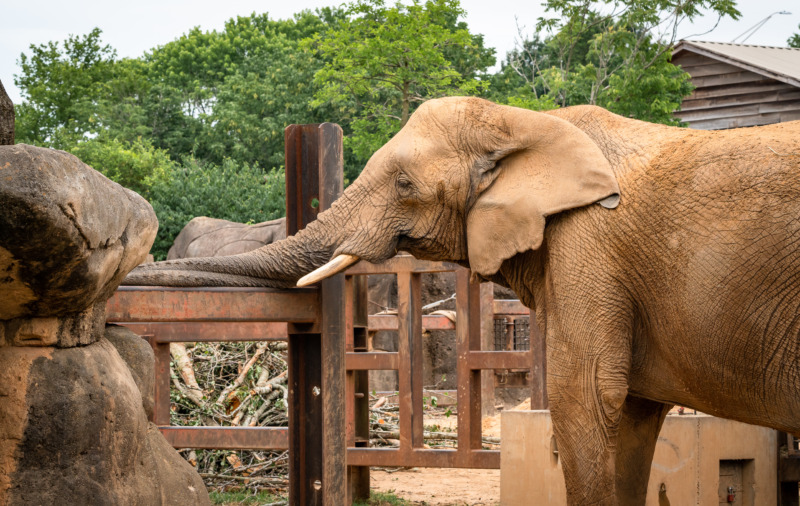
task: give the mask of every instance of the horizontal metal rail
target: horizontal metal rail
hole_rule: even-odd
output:
[[[490,295],[478,297],[477,286],[470,287],[466,270],[454,264],[416,260],[409,256],[399,256],[379,265],[360,262],[345,272],[348,277],[372,274],[395,274],[401,277],[398,314],[378,314],[367,317],[367,328],[372,331],[398,331],[401,335],[401,351],[395,352],[345,351],[345,363],[347,372],[375,370],[398,370],[402,377],[398,400],[401,407],[401,448],[364,448],[369,434],[351,434],[347,455],[348,466],[383,466],[499,468],[499,451],[480,449],[480,371],[495,369],[531,369],[531,351],[489,351],[481,348],[478,312],[506,316],[528,316],[531,311],[517,300],[493,300]],[[289,447],[288,427],[189,427],[169,426],[169,344],[173,342],[274,341],[286,340],[291,332],[297,335],[298,329],[311,333],[318,332],[320,302],[318,289],[212,288],[121,287],[107,304],[107,321],[127,326],[136,333],[147,337],[156,352],[156,422],[169,443],[177,448],[284,450]],[[422,428],[421,330],[457,330],[459,357],[459,445],[457,449],[428,449],[423,447]],[[457,314],[456,322],[444,315],[421,315],[420,273],[456,272],[458,281]]]
[[[109,300],[106,307],[107,322],[274,322],[311,323],[319,320],[318,309],[319,303],[317,290],[312,288],[281,290],[262,288],[184,288],[123,286]]]

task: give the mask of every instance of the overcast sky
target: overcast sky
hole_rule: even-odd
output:
[[[17,61],[21,52],[29,53],[29,45],[61,40],[71,34],[82,35],[97,27],[103,30],[102,40],[116,49],[120,57],[138,57],[147,50],[175,39],[196,25],[206,30],[222,29],[227,18],[267,11],[274,20],[288,18],[300,10],[338,4],[339,0],[140,0],[136,1],[102,0],[8,0],[3,7],[3,18],[0,24],[0,79],[14,102],[19,104],[21,96],[13,81],[13,75],[20,72]],[[530,33],[543,10],[538,0],[517,1],[511,0],[462,0],[461,4],[467,13],[466,19],[471,32],[484,34],[487,46],[497,49],[498,62],[514,47],[518,23]],[[792,15],[776,15],[748,40],[748,44],[785,46],[787,38],[798,31],[800,20],[800,2],[796,0],[738,0],[739,8],[743,15],[739,21],[723,20],[713,33],[692,38],[727,43],[772,13],[780,10],[791,11]],[[692,26],[685,26],[679,36],[684,37],[708,31],[717,19],[708,16]]]

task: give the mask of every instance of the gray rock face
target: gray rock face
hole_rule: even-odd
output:
[[[118,353],[128,367],[141,395],[143,408],[148,419],[152,419],[155,402],[155,379],[154,375],[155,359],[153,350],[149,344],[139,336],[125,327],[116,325],[107,325],[105,329],[105,337],[116,349]]]
[[[0,146],[0,306],[0,320],[32,317],[58,317],[80,313],[99,300],[104,301],[112,294],[126,274],[145,259],[157,231],[157,221],[151,206],[137,194],[115,183],[66,152],[19,144],[11,146]],[[93,328],[100,331],[95,321]]]
[[[249,225],[224,220],[205,217],[198,217],[191,220],[179,233],[168,253],[167,259],[173,259],[199,257],[214,257],[244,253],[285,238],[286,229],[285,218]]]
[[[202,481],[193,468],[172,449],[153,425],[148,422],[142,407],[142,397],[128,368],[109,340],[103,339],[88,346],[63,349],[47,347],[0,347],[0,398],[4,399],[4,409],[0,415],[0,504],[24,504],[161,505],[210,504]]]
[[[111,329],[104,340],[104,304],[128,272],[145,258],[155,236],[157,222],[151,206],[138,195],[116,184],[67,153],[23,145],[0,146],[0,391],[0,506],[23,504],[161,505],[210,504],[204,485],[194,469],[173,450],[145,414],[153,409],[153,352],[142,339],[122,329]]]

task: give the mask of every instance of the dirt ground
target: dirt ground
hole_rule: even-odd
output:
[[[383,492],[392,492],[399,497],[417,505],[446,506],[454,505],[461,506],[487,506],[500,504],[500,470],[467,469],[412,468],[386,471],[374,469],[370,472],[371,489]],[[500,437],[500,413],[482,420],[482,435],[489,437]],[[425,425],[437,424],[444,430],[454,430],[456,425],[456,417],[433,416],[425,418]],[[511,409],[522,410],[531,408],[529,398]]]
[[[392,492],[399,497],[419,505],[431,505],[486,506],[499,504],[500,492],[500,470],[466,469],[413,468],[392,473],[373,469],[370,473],[371,489],[385,492]]]

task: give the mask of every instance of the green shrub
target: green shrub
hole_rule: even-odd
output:
[[[139,138],[131,143],[115,139],[98,137],[78,143],[68,150],[87,164],[114,181],[137,192],[147,199],[151,182],[155,173],[169,172],[175,165],[166,151],[154,147],[149,140]]]
[[[255,166],[239,164],[227,158],[220,166],[199,163],[196,159],[185,159],[183,166],[174,166],[168,170],[160,171],[154,175],[149,193],[150,201],[159,219],[159,231],[152,250],[156,260],[164,259],[177,234],[193,217],[204,216],[244,223],[255,223],[277,218],[285,214],[284,169],[280,168],[266,172]]]

